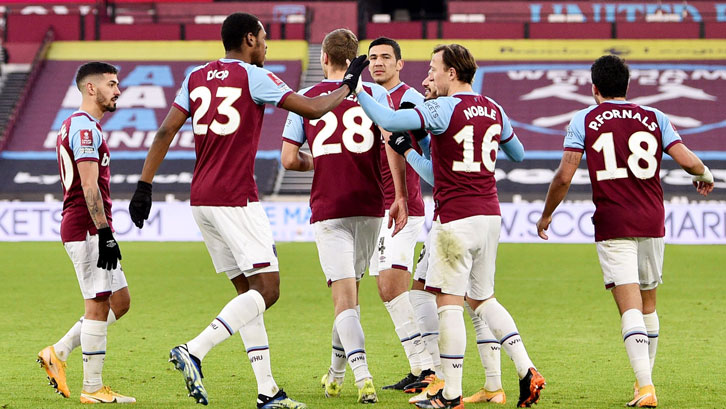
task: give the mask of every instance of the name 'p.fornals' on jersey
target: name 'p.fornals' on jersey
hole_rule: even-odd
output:
[[[663,152],[682,140],[666,116],[658,110],[624,101],[607,101],[578,112],[570,122],[564,144],[565,150],[585,152],[596,209],[593,219],[596,241],[622,237],[661,237],[665,236],[663,194],[659,173]]]

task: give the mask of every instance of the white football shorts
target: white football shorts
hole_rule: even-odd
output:
[[[501,216],[495,215],[477,215],[453,221],[443,224],[435,219],[430,234],[430,244],[427,248],[429,255],[425,289],[431,292],[448,294],[468,297],[477,300],[483,300],[491,297],[494,293],[496,255],[501,227]]]
[[[421,249],[416,263],[416,267],[413,279],[422,283],[425,283],[427,274],[428,267],[429,253],[431,233],[429,232]]]
[[[111,270],[107,270],[97,267],[98,257],[98,235],[88,235],[84,241],[76,241],[64,243],[64,247],[74,266],[81,291],[84,299],[93,299],[100,296],[109,295],[121,289],[127,287],[127,282],[119,260],[116,269]]]
[[[258,202],[250,202],[245,207],[192,206],[192,213],[202,234],[205,243],[217,273],[225,272],[230,280],[242,274],[249,276],[262,273],[279,271],[277,254],[269,221],[262,205]]]
[[[321,267],[329,285],[333,282],[347,278],[354,278],[359,281],[367,269],[372,255],[376,247],[376,241],[383,219],[379,217],[370,217],[356,216],[318,221],[312,224],[319,255]]]
[[[597,250],[606,289],[611,289],[616,286],[626,284],[639,284],[641,290],[650,290],[656,288],[662,281],[662,271],[664,255],[664,238],[620,238],[601,241],[596,243]]]
[[[406,225],[396,236],[391,237],[395,227],[388,228],[388,210],[386,210],[377,240],[377,247],[370,261],[369,274],[372,276],[378,276],[381,270],[396,269],[412,272],[413,268],[413,260],[416,243],[425,219],[423,216],[415,216],[409,217]]]

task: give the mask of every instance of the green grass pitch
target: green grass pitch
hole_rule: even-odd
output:
[[[621,339],[618,313],[609,293],[604,290],[594,245],[502,244],[499,249],[496,296],[515,318],[530,356],[548,381],[538,408],[621,408],[632,395],[633,377]],[[181,375],[167,362],[169,349],[197,335],[235,294],[225,275],[216,275],[202,243],[120,243],[132,299],[130,313],[109,329],[104,381],[115,389],[138,398],[137,408],[193,408],[196,404],[186,395]],[[0,408],[48,408],[77,407],[82,377],[81,354],[77,349],[69,358],[68,375],[72,398],[64,399],[54,393],[34,359],[39,349],[55,342],[82,315],[83,305],[71,265],[60,243],[0,243],[1,263],[0,336]],[[664,283],[659,292],[660,340],[654,375],[661,408],[723,408],[725,392],[723,359],[726,354],[726,304],[724,300],[726,251],[720,246],[667,246]],[[310,408],[355,408],[357,393],[350,370],[340,399],[324,399],[318,380],[329,366],[332,305],[313,243],[279,243],[278,248],[282,273],[281,299],[265,316],[275,378],[290,396],[307,403]],[[381,386],[396,381],[408,372],[405,356],[370,276],[361,283],[362,321],[369,361],[380,396],[376,408],[413,408],[406,403],[409,395],[380,390]],[[255,408],[256,385],[239,336],[235,335],[210,352],[204,362],[205,382],[212,408]],[[484,374],[478,358],[473,330],[466,316],[468,335],[464,375],[464,394],[471,394],[483,384]],[[519,391],[513,365],[502,350],[503,384],[508,396],[507,408],[515,405]]]

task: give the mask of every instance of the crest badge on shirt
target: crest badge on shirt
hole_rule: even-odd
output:
[[[84,130],[80,130],[80,140],[81,146],[93,146],[93,144],[92,131],[88,129]]]

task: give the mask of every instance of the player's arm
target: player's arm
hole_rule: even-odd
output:
[[[412,146],[410,136],[408,132],[398,132],[391,135],[388,144],[395,152],[404,157],[414,170],[429,184],[433,186],[434,179],[433,174],[433,168],[431,160],[420,155]],[[428,141],[431,139],[428,137],[418,143],[420,143],[426,139],[426,149],[428,149]]]
[[[404,158],[396,153],[396,152],[388,143],[391,137],[391,133],[381,129],[382,134],[384,138],[385,149],[389,166],[394,183],[395,195],[395,199],[389,211],[388,229],[395,223],[395,228],[392,234],[392,238],[406,225],[408,216],[408,209],[407,205],[408,193],[406,183],[406,163]]]
[[[187,119],[188,115],[176,106],[172,106],[157,132],[155,136],[144,163],[141,176],[137,184],[136,190],[129,204],[129,213],[132,220],[138,228],[143,228],[144,220],[148,219],[152,203],[152,183],[154,176],[167,153],[170,145],[176,135]]]
[[[665,152],[670,155],[685,171],[693,176],[693,183],[699,193],[706,196],[714,190],[714,178],[708,167],[704,165],[700,158],[682,143],[675,143]]]
[[[550,185],[546,196],[544,209],[540,218],[537,222],[537,227],[538,235],[543,239],[547,240],[548,236],[545,232],[548,228],[552,220],[552,215],[557,207],[566,196],[570,186],[573,177],[583,156],[583,152],[566,150],[563,155],[560,165],[556,172]]]
[[[306,152],[301,151],[298,145],[285,141],[282,142],[281,161],[284,168],[288,170],[301,171],[310,171],[314,169],[314,164],[312,155]]]
[[[77,163],[77,167],[87,207],[91,218],[98,232],[98,236],[99,256],[97,262],[97,267],[109,270],[117,268],[118,260],[122,258],[118,244],[114,237],[105,214],[104,205],[98,184],[99,170],[97,161],[82,161]]]
[[[396,111],[377,102],[374,98],[363,91],[357,94],[359,103],[368,117],[381,127],[391,132],[396,132],[422,128],[423,126],[421,117],[417,111],[413,109],[401,109]]]
[[[94,161],[82,161],[77,163],[77,167],[87,207],[94,225],[97,229],[108,228],[109,226],[105,213],[103,202],[97,180],[99,176],[99,172],[98,163]]]
[[[154,176],[167,153],[170,145],[176,135],[188,118],[188,115],[173,105],[163,122],[157,131],[144,163],[140,180],[147,183],[152,183]]]
[[[317,96],[312,98],[302,95],[294,93],[290,94],[279,107],[295,113],[307,119],[316,119],[335,108],[346,98],[349,93],[348,86],[342,86],[329,94]]]
[[[315,119],[319,118],[336,107],[349,95],[356,92],[357,88],[362,88],[360,84],[360,77],[361,73],[369,63],[365,55],[361,55],[350,62],[341,85],[337,90],[329,94],[317,96],[312,98],[297,94],[289,94],[279,106],[287,110],[295,113],[307,119]]]
[[[522,144],[516,135],[513,129],[510,121],[503,108],[490,99],[500,110],[502,119],[502,130],[500,147],[507,157],[514,162],[521,162],[524,158],[525,152]]]

